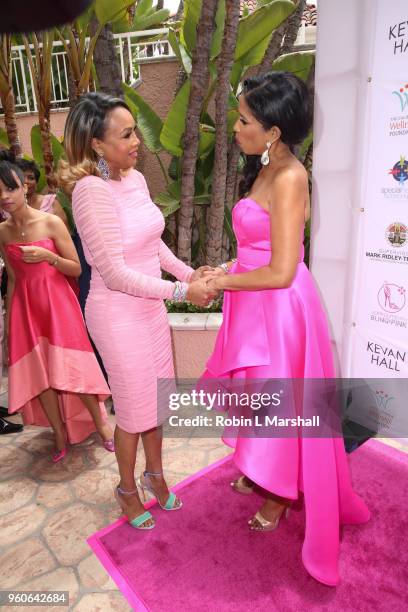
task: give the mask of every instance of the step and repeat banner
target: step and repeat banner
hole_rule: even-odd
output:
[[[326,303],[338,354],[339,369],[343,378],[362,379],[347,399],[349,415],[363,425],[394,437],[408,437],[408,116],[408,0],[374,0],[358,3],[347,1],[341,3],[341,16],[334,0],[319,2],[318,28],[336,29],[341,18],[342,45],[338,38],[334,45],[327,35],[318,36],[316,84],[316,132],[333,131],[340,148],[340,159],[330,167],[325,159],[330,144],[323,135],[321,152],[317,141],[316,150],[315,183],[318,197],[313,202],[320,211],[320,223],[312,227],[312,241],[316,235],[316,247],[312,255],[312,269]],[[327,56],[331,57],[334,72],[338,71],[337,107],[348,106],[348,111],[325,107],[329,84]],[[334,258],[339,274],[334,276],[329,274],[330,263],[333,259],[333,249],[339,256]],[[333,209],[333,190],[337,192],[334,199],[334,205],[338,207],[331,221],[326,211]],[[332,242],[330,246],[320,237],[326,231],[332,235]],[[332,244],[341,239],[347,246],[348,253]],[[349,114],[347,123],[339,124],[345,112]],[[334,305],[334,317],[330,316],[330,304]],[[331,144],[331,155],[336,157],[336,149]],[[331,193],[327,180],[331,174]],[[321,55],[326,58],[319,64]],[[337,294],[337,304],[332,300]]]

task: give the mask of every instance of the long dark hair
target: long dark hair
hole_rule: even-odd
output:
[[[281,132],[281,141],[289,146],[291,150],[307,136],[312,124],[312,102],[306,84],[292,73],[276,71],[249,78],[244,81],[242,94],[253,115],[261,124],[266,131],[277,125]],[[242,198],[249,192],[262,166],[259,155],[247,155],[243,174],[243,178],[239,186],[239,194]]]

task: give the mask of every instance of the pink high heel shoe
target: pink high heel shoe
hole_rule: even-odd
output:
[[[106,450],[110,452],[115,452],[114,438],[113,440],[113,438],[105,441],[103,441],[103,445]]]
[[[67,454],[67,448],[65,448],[61,450],[56,450],[51,456],[52,461],[55,463],[56,463],[64,459]]]

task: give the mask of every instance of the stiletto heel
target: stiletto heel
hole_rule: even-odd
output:
[[[128,517],[128,521],[131,526],[137,529],[144,530],[149,530],[155,527],[154,517],[152,515],[149,511],[145,511],[145,512],[131,520]],[[115,497],[122,511],[126,514],[126,511],[124,507],[120,498],[120,495],[130,495],[138,493],[137,488],[133,491],[126,491],[117,486],[114,491]],[[149,520],[154,521],[149,525],[145,525]]]
[[[141,475],[137,480],[137,484],[141,489],[144,500],[146,500],[146,495],[145,491],[149,491],[156,499],[161,509],[168,511],[179,510],[182,506],[182,502],[173,492],[169,492],[169,495],[165,504],[163,506],[161,503],[158,496],[154,490],[152,484],[150,476],[161,476],[164,474],[162,472],[156,473],[144,471]],[[143,475],[143,481],[141,480]]]
[[[272,521],[269,521],[263,517],[261,513],[258,511],[253,518],[248,521],[251,530],[258,531],[272,531],[278,528],[281,518],[283,517],[287,519],[290,513],[290,507],[286,506],[278,517]],[[259,527],[254,526],[256,521],[259,525]]]
[[[64,459],[67,453],[67,448],[65,448],[61,450],[56,450],[51,456],[52,461],[55,463],[56,463]]]

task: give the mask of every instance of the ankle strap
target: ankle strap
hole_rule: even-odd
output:
[[[117,486],[117,491],[121,494],[125,495],[129,495],[134,494],[138,492],[137,489],[136,489],[132,491],[126,491],[121,488],[122,487]]]
[[[152,472],[144,471],[143,475],[146,476],[162,476],[163,474],[163,472]]]

